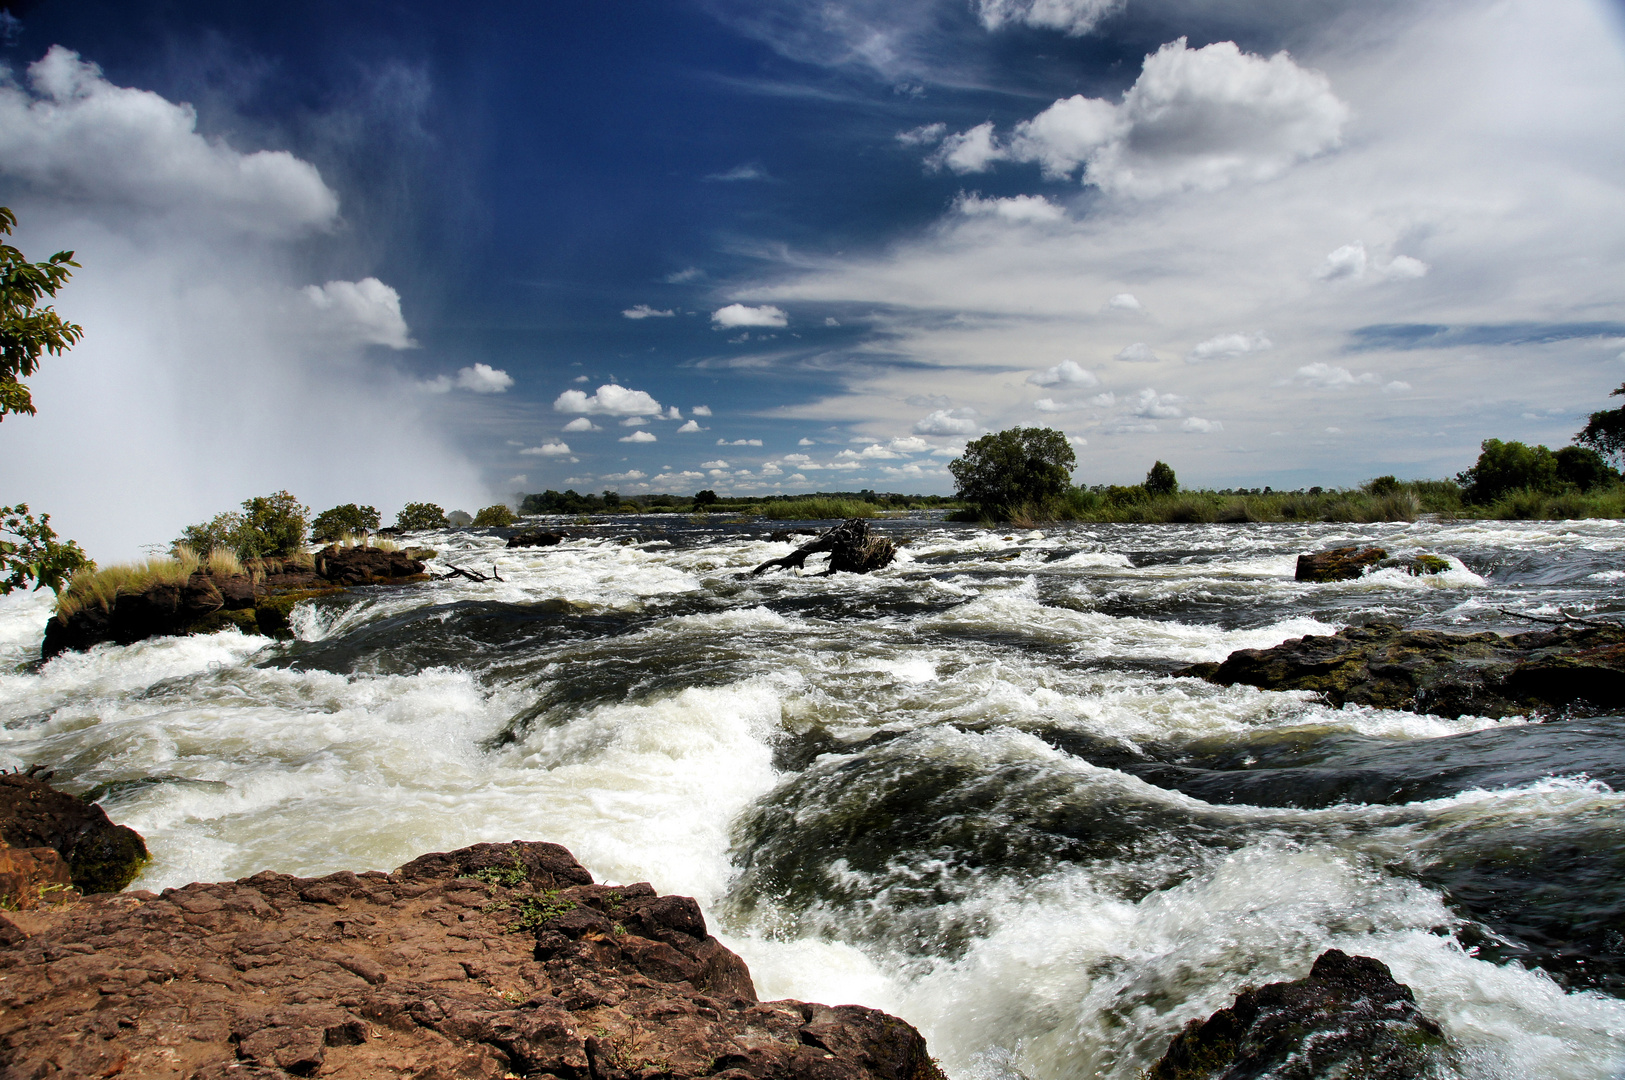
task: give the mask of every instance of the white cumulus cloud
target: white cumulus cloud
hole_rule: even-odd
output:
[[[691,412],[696,416],[703,417],[708,417],[712,416],[712,411],[709,406],[702,405],[691,408]]]
[[[1113,295],[1108,301],[1107,309],[1140,313],[1145,311],[1144,305],[1134,294],[1124,292]]]
[[[357,281],[329,281],[324,286],[309,285],[302,293],[314,309],[328,332],[336,336],[348,338],[359,344],[377,344],[399,349],[415,346],[401,312],[399,293],[373,276]]]
[[[1187,362],[1196,363],[1212,360],[1230,359],[1266,350],[1272,347],[1272,342],[1261,332],[1249,334],[1245,333],[1234,333],[1219,335],[1200,342],[1186,356]]]
[[[528,455],[549,457],[556,456],[567,456],[573,453],[566,443],[554,441],[556,442],[545,442],[541,446],[526,448],[519,452],[524,455]]]
[[[787,325],[787,314],[777,306],[767,305],[752,307],[737,302],[718,309],[712,313],[711,320],[718,328],[757,327],[783,327]]]
[[[555,401],[553,407],[558,412],[623,416],[637,416],[659,413],[663,411],[659,403],[644,391],[629,389],[612,383],[600,386],[591,397],[581,390],[565,390]]]
[[[1218,421],[1213,421],[1193,416],[1185,419],[1181,425],[1181,430],[1190,433],[1211,433],[1223,430],[1223,424]]]
[[[924,125],[905,131],[897,133],[896,138],[898,142],[905,146],[919,146],[932,145],[941,140],[946,132],[946,124],[939,122]]]
[[[1317,279],[1325,281],[1380,281],[1413,280],[1425,276],[1430,268],[1427,264],[1410,256],[1400,255],[1383,264],[1370,258],[1363,243],[1359,241],[1340,247],[1329,253],[1314,275]]]
[[[1153,388],[1145,388],[1140,391],[1135,403],[1134,413],[1142,417],[1154,419],[1177,418],[1184,416],[1184,411],[1175,404],[1180,399],[1174,394],[1158,394]]]
[[[960,213],[968,217],[990,217],[1013,223],[1034,224],[1046,224],[1064,220],[1066,216],[1062,208],[1050,202],[1043,195],[1019,195],[1011,197],[982,198],[978,193],[962,194],[955,201],[954,207]]]
[[[563,430],[567,432],[581,432],[602,430],[584,415],[569,422],[563,426]]]
[[[652,443],[657,441],[657,437],[652,433],[645,430],[639,429],[624,437],[617,440],[618,442],[631,443]]]
[[[292,236],[329,226],[337,219],[338,199],[313,166],[285,151],[238,152],[220,139],[208,139],[196,132],[196,110],[149,91],[113,86],[94,64],[58,44],[28,68],[28,90],[5,78],[0,80],[0,172],[36,190],[107,213],[123,208],[183,215],[190,220],[207,219],[244,232],[275,236]]]
[[[1038,115],[1017,125],[1008,140],[998,140],[990,121],[944,139],[927,163],[959,173],[983,172],[999,160],[1038,162],[1050,178],[1067,177],[1083,168],[1083,180],[1115,194],[1146,198],[1191,188],[1213,190],[1239,180],[1268,180],[1294,164],[1338,146],[1349,111],[1323,74],[1300,67],[1285,51],[1267,58],[1243,52],[1232,42],[1216,42],[1193,51],[1181,37],[1146,58],[1140,77],[1118,103],[1079,95],[1058,101]]]
[[[1356,376],[1347,368],[1322,362],[1316,362],[1298,368],[1295,373],[1296,379],[1314,388],[1338,390],[1357,385],[1372,385],[1381,383],[1381,378],[1374,373],[1368,372]]]
[[[458,388],[481,394],[503,393],[514,384],[514,379],[504,371],[483,363],[476,363],[459,370],[455,382]]]
[[[647,304],[640,303],[628,309],[624,309],[621,313],[625,318],[639,320],[654,317],[673,317],[675,312],[669,309],[663,310],[656,309]]]
[[[1038,28],[1064,31],[1069,36],[1083,35],[1093,29],[1102,19],[1123,7],[1123,0],[976,0],[977,12],[984,27],[991,31],[997,30],[1007,23],[1019,23]]]
[[[1084,387],[1091,387],[1099,384],[1099,378],[1073,360],[1063,360],[1057,365],[1040,372],[1030,374],[1025,381],[1030,384],[1047,387],[1060,385]]]
[[[1154,362],[1159,359],[1153,349],[1144,342],[1135,342],[1125,347],[1114,356],[1116,360],[1128,362]]]
[[[932,412],[915,423],[913,430],[915,434],[928,435],[965,435],[974,434],[981,428],[974,418],[975,410],[967,409],[950,410],[940,409]]]
[[[707,429],[701,427],[696,421],[691,419],[686,422],[676,430],[676,433],[695,433],[703,431]]]

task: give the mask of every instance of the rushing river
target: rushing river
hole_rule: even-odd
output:
[[[1012,532],[907,519],[878,525],[906,543],[892,568],[870,576],[741,575],[792,546],[767,539],[771,526],[651,516],[564,527],[576,537],[556,548],[506,551],[496,533],[462,531],[429,537],[443,564],[498,568],[504,580],[365,589],[299,607],[292,643],[230,633],[102,648],[35,666],[50,593],[0,600],[0,765],[50,764],[69,791],[104,785],[103,806],[145,835],[155,857],[138,888],[234,878],[268,868],[302,874],[395,866],[418,854],[483,840],[544,839],[566,844],[598,878],[697,896],[719,936],[748,959],[762,995],[876,1005],[916,1023],[953,1078],[1137,1077],[1185,1021],[1225,1005],[1241,986],[1300,976],[1327,946],[1382,958],[1449,1034],[1463,1078],[1613,1078],[1625,1066],[1625,717],[1529,722],[1324,706],[1303,694],[1218,687],[1171,675],[1184,665],[1376,618],[1464,631],[1535,629],[1512,613],[1620,611],[1625,527],[1615,522],[1093,526]],[[1303,586],[1291,580],[1297,553],[1352,542],[1446,555],[1454,569],[1427,579],[1384,570],[1355,582]]]

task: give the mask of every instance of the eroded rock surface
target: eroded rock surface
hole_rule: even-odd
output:
[[[1318,1080],[1334,1076],[1346,1080],[1416,1080],[1443,1075],[1444,1040],[1439,1025],[1419,1012],[1410,988],[1394,980],[1388,967],[1380,961],[1331,949],[1321,955],[1306,978],[1269,984],[1239,993],[1233,1004],[1204,1020],[1192,1020],[1172,1042],[1166,1054],[1146,1073],[1148,1080],[1248,1080],[1267,1076],[1279,1080]]]
[[[551,531],[535,530],[528,530],[516,534],[508,539],[506,547],[510,549],[521,548],[555,546],[563,542],[566,538],[563,534]]]
[[[24,907],[40,899],[40,890],[63,884],[57,870],[41,849],[56,851],[71,879],[71,885],[84,893],[117,892],[133,881],[149,857],[142,837],[129,827],[113,824],[102,808],[65,793],[29,773],[0,774],[0,841],[12,850],[7,857],[13,872],[23,875],[17,886],[25,891],[14,893],[0,884],[0,895]]]
[[[942,1080],[917,1030],[870,1008],[757,1001],[746,965],[708,933],[700,910],[691,898],[656,895],[651,886],[601,887],[558,845],[515,841],[420,857],[393,874],[345,872],[309,880],[268,872],[238,881],[103,897],[11,916],[16,928],[0,927],[0,1026],[0,1080],[53,1074],[217,1080],[295,1076],[435,1080],[516,1076],[600,1080],[663,1077]]]
[[[1551,711],[1580,715],[1610,714],[1625,706],[1625,627],[1613,624],[1573,624],[1506,637],[1495,633],[1456,635],[1428,629],[1405,629],[1394,623],[1375,622],[1329,635],[1291,639],[1271,649],[1239,649],[1220,664],[1197,664],[1178,672],[1225,685],[1245,684],[1267,689],[1316,691],[1335,706],[1351,703],[1455,717],[1465,715],[1502,716]]]

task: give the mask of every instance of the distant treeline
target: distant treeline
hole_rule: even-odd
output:
[[[551,490],[522,496],[520,514],[669,513],[744,513],[785,520],[808,520],[874,516],[881,511],[957,507],[962,504],[950,496],[889,493],[866,489],[856,492],[824,492],[790,495],[746,496],[718,496],[713,490],[700,490],[693,495],[657,494],[621,495],[614,491],[581,494],[571,489],[561,492]]]

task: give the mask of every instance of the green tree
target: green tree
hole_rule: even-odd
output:
[[[206,522],[186,527],[172,546],[172,550],[183,546],[200,556],[206,556],[216,549],[236,551],[244,529],[244,518],[239,512],[223,512]]]
[[[54,297],[79,265],[73,261],[73,251],[60,251],[41,263],[30,263],[17,248],[0,242],[0,421],[8,413],[36,414],[29,389],[20,380],[35,373],[42,353],[58,355],[78,342],[84,332],[79,325],[64,322],[51,306],[38,306],[45,297]],[[0,237],[12,234],[17,218],[9,208],[0,207]]]
[[[963,455],[948,464],[955,479],[957,496],[976,505],[983,517],[1006,519],[1012,511],[1028,508],[1040,512],[1067,491],[1077,456],[1063,434],[1055,429],[1018,427],[981,437],[967,444]]]
[[[1509,492],[1524,489],[1540,492],[1551,492],[1558,487],[1557,457],[1544,445],[1529,446],[1517,441],[1506,442],[1492,438],[1481,442],[1481,454],[1474,466],[1458,475],[1457,480],[1466,487],[1465,496],[1469,502],[1488,503]]]
[[[449,524],[444,511],[438,505],[430,503],[407,503],[397,515],[394,525],[396,529],[406,532],[448,528]]]
[[[318,514],[311,523],[311,539],[318,542],[339,540],[346,534],[355,535],[372,532],[380,526],[380,515],[378,510],[371,506],[362,506],[352,503],[333,507]]]
[[[511,508],[503,504],[495,504],[482,509],[474,516],[472,524],[476,527],[509,527],[517,521],[518,517]]]
[[[34,582],[34,588],[49,587],[60,597],[70,575],[81,569],[94,570],[95,565],[75,542],[59,540],[49,525],[49,514],[41,514],[36,520],[25,503],[14,506],[0,506],[0,575],[0,596]]]
[[[64,322],[51,306],[39,306],[44,297],[54,297],[78,266],[71,251],[58,252],[43,263],[30,263],[16,247],[0,243],[0,421],[7,413],[36,414],[29,389],[20,380],[35,373],[42,353],[58,355],[78,342],[83,332],[79,325]],[[27,504],[0,507],[0,595],[34,582],[34,588],[48,587],[60,595],[69,577],[79,569],[94,569],[94,564],[75,542],[60,540],[49,524],[49,514],[32,515]],[[0,236],[9,236],[17,223],[10,208],[0,207]]]
[[[1567,446],[1555,451],[1557,480],[1571,485],[1583,492],[1605,485],[1618,478],[1601,454],[1589,447]]]
[[[1370,495],[1379,497],[1393,494],[1399,491],[1400,483],[1394,475],[1382,475],[1374,478],[1363,485],[1365,492]]]
[[[1603,456],[1618,461],[1625,459],[1625,405],[1617,409],[1600,411],[1590,414],[1587,425],[1576,436],[1575,441],[1594,450]],[[1611,392],[1609,396],[1625,396],[1625,383],[1619,388]]]
[[[718,503],[718,497],[714,490],[708,489],[703,489],[696,492],[692,501],[696,507],[703,507]]]
[[[250,498],[243,503],[243,525],[238,537],[237,552],[240,558],[284,557],[302,551],[307,533],[310,511],[284,489],[268,496]]]
[[[1147,474],[1143,485],[1148,493],[1152,495],[1171,495],[1177,493],[1179,485],[1174,470],[1162,461],[1157,460]]]

